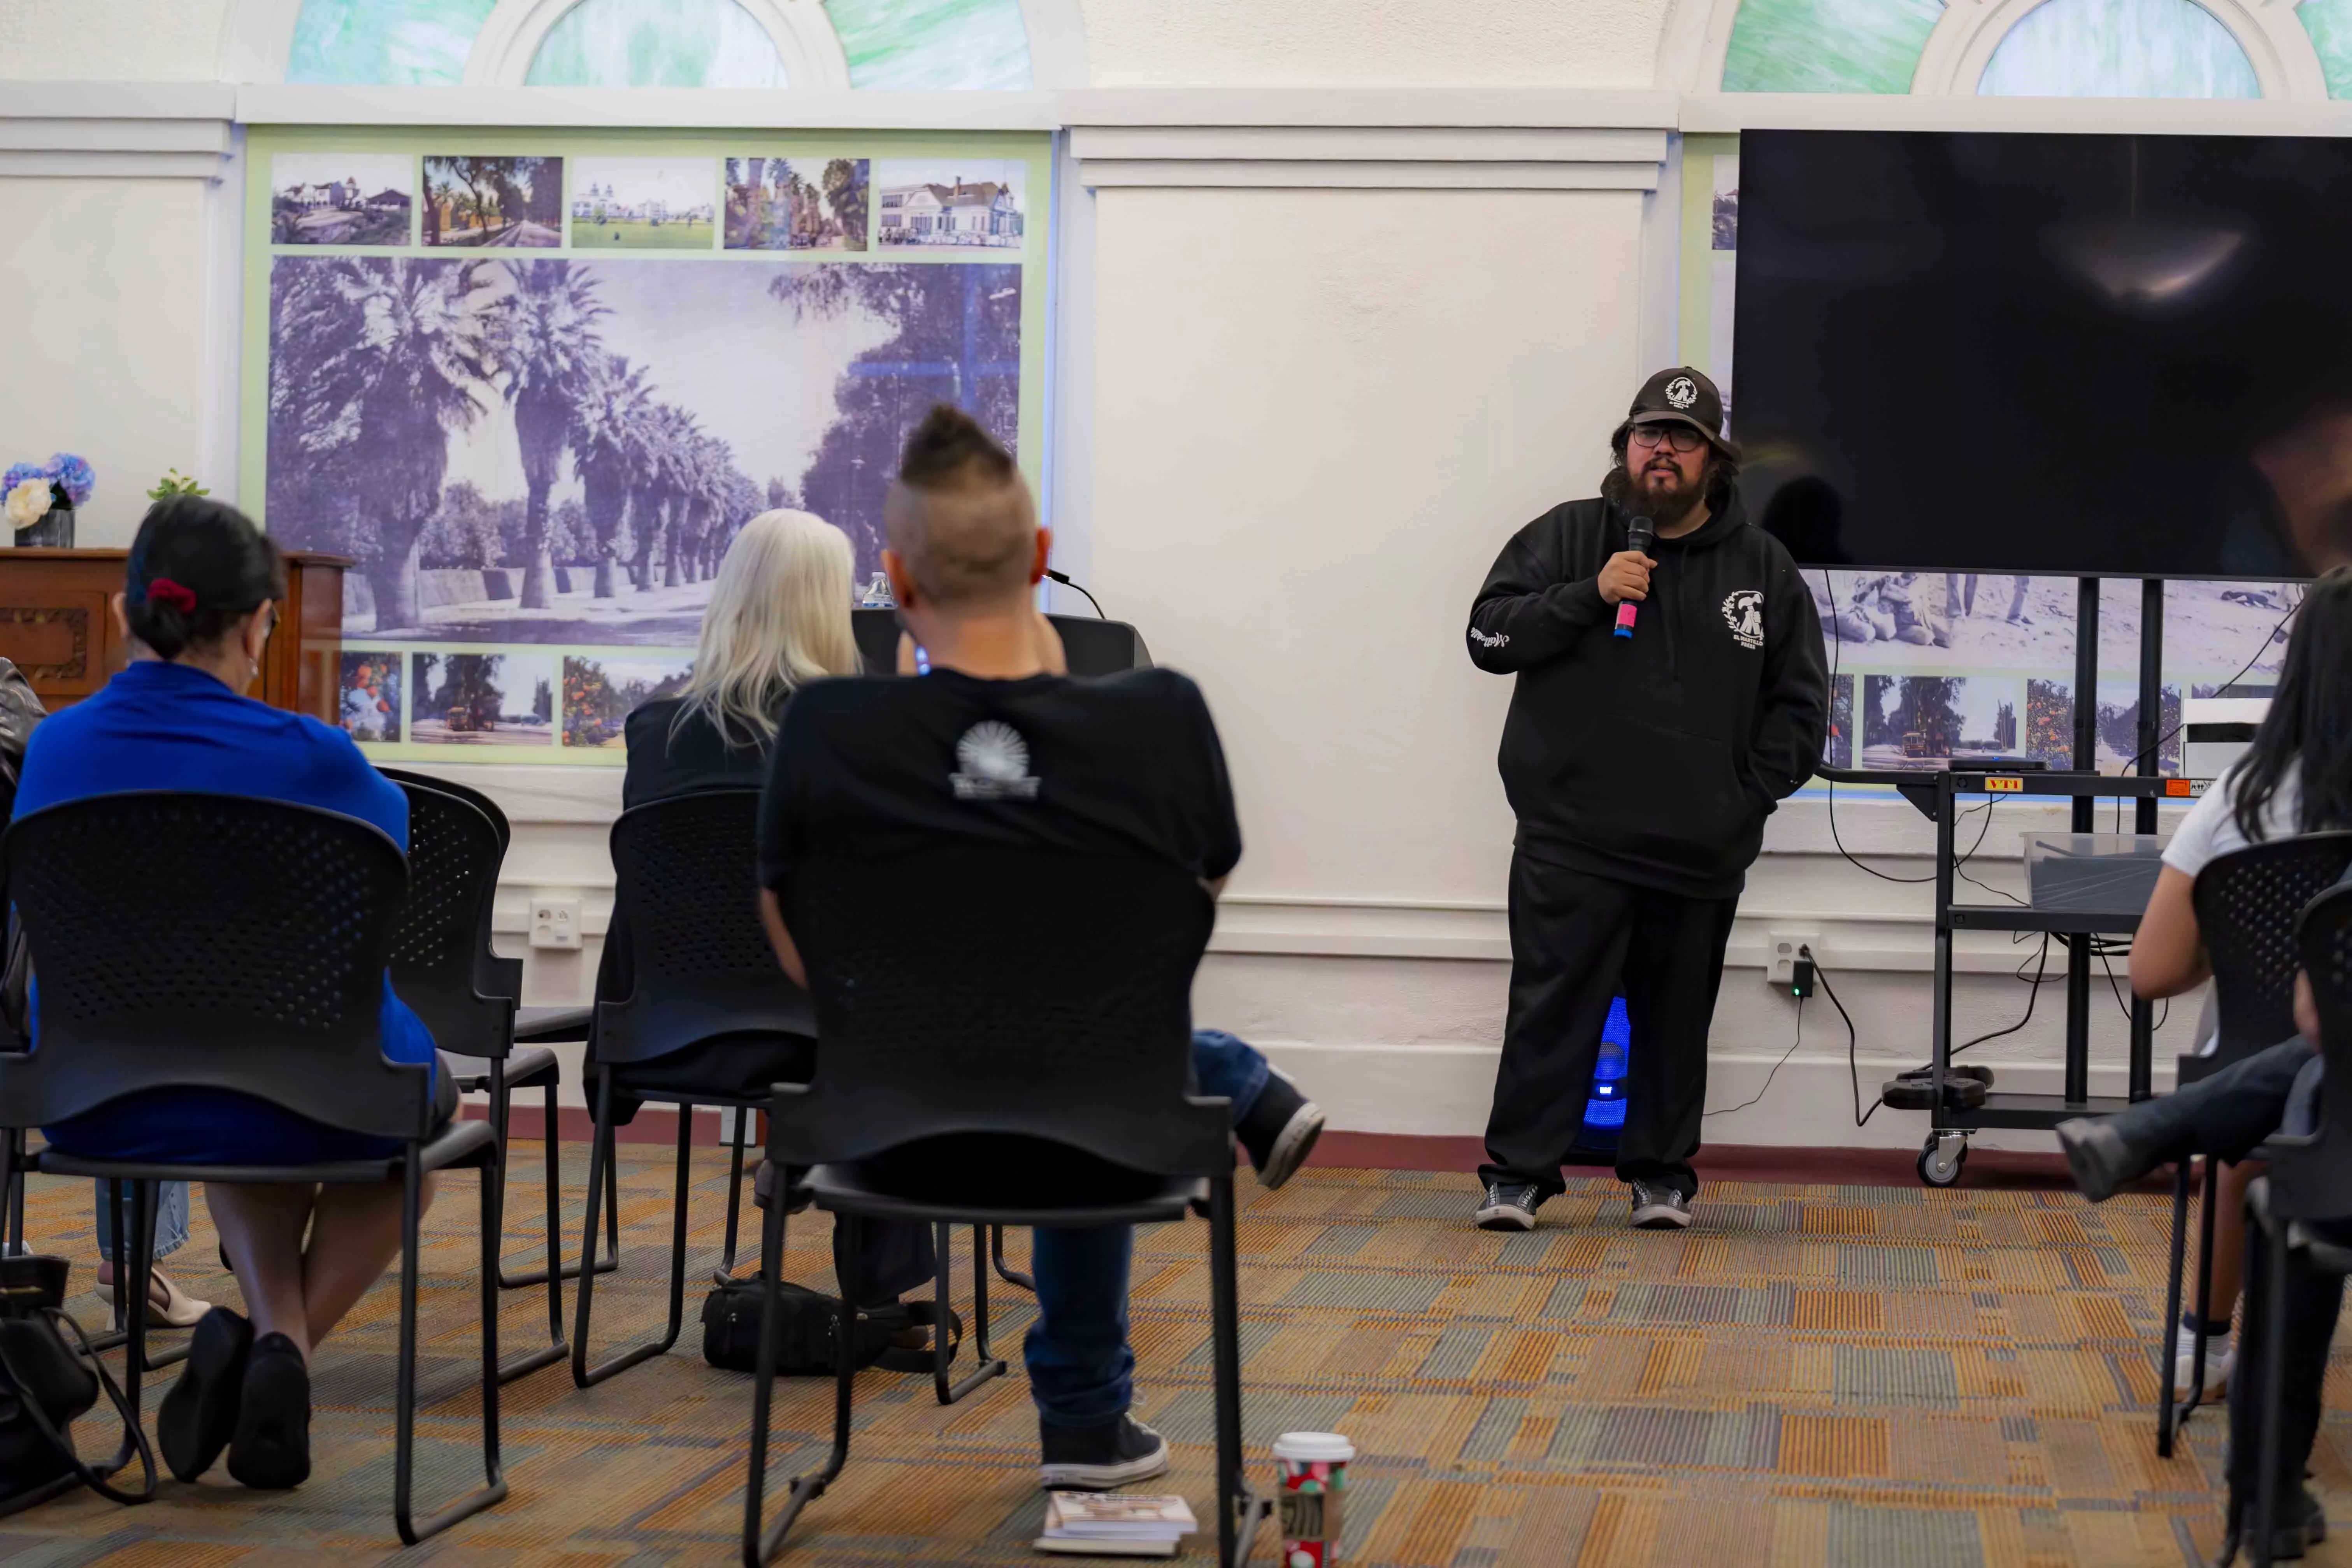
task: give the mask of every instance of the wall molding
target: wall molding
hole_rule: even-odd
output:
[[[0,90],[0,176],[221,180],[235,153],[234,89],[205,83],[172,84],[21,82]]]

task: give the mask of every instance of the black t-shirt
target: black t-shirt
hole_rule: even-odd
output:
[[[1240,833],[1221,745],[1204,701],[1192,680],[1156,668],[1096,678],[1046,676],[996,681],[939,669],[921,679],[848,678],[814,682],[796,694],[785,710],[761,805],[760,875],[763,886],[782,891],[791,865],[822,850],[878,856],[919,852],[954,838],[1163,859],[1211,881],[1230,873],[1241,855]]]
[[[690,793],[724,788],[761,788],[765,781],[769,744],[759,738],[723,732],[719,725],[700,714],[677,721],[682,700],[667,699],[644,704],[629,713],[625,725],[626,769],[624,785],[624,809]]]

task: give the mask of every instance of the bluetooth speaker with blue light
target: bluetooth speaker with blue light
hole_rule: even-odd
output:
[[[1589,1156],[1591,1163],[1612,1163],[1625,1113],[1625,1082],[1631,1026],[1623,997],[1613,999],[1594,1067],[1592,1086],[1583,1123],[1571,1149],[1571,1163],[1578,1154]]]

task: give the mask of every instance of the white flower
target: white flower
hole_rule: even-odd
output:
[[[7,494],[5,506],[7,520],[14,528],[20,531],[39,521],[51,510],[52,495],[49,480],[27,478]]]

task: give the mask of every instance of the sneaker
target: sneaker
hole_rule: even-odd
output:
[[[1656,1229],[1677,1229],[1688,1226],[1692,1218],[1688,1199],[1675,1189],[1657,1187],[1639,1182],[1631,1184],[1631,1226],[1635,1228]]]
[[[1270,1073],[1264,1088],[1235,1131],[1249,1156],[1261,1186],[1270,1190],[1281,1187],[1302,1166],[1326,1124],[1324,1112],[1279,1073]]]
[[[233,1479],[247,1488],[280,1490],[299,1486],[310,1475],[309,1435],[310,1386],[303,1357],[286,1335],[273,1332],[254,1342],[247,1362],[226,1468]]]
[[[2233,1332],[2224,1331],[2218,1334],[2209,1333],[2206,1340],[2203,1387],[2199,1396],[2200,1403],[2210,1403],[2225,1391],[2234,1366],[2235,1348]],[[2173,1378],[2175,1397],[2179,1400],[2189,1399],[2194,1373],[2195,1343],[2193,1321],[2184,1320],[2179,1332]]]
[[[1093,1427],[1061,1427],[1041,1423],[1041,1486],[1049,1489],[1101,1490],[1160,1476],[1171,1467],[1166,1439],[1149,1426],[1124,1414],[1115,1422]]]
[[[209,1310],[196,1324],[184,1371],[163,1400],[157,1417],[158,1446],[172,1475],[183,1482],[194,1482],[208,1470],[229,1444],[238,1420],[241,1393],[253,1339],[249,1321],[225,1308]]]
[[[2103,1202],[2160,1163],[2130,1145],[2108,1118],[2075,1118],[2059,1123],[2053,1129],[2080,1193],[2093,1203]]]
[[[1500,1231],[1530,1230],[1536,1226],[1536,1211],[1544,1196],[1535,1184],[1492,1182],[1487,1185],[1483,1202],[1474,1214],[1474,1221],[1479,1228]]]

